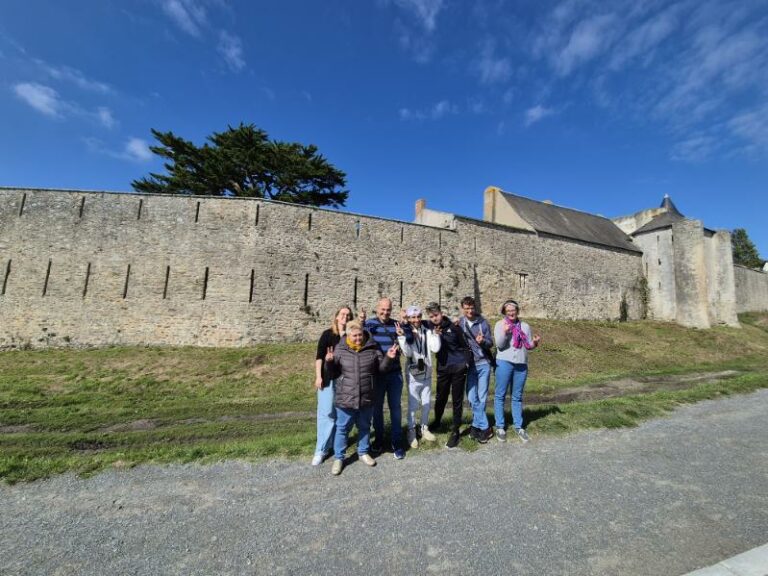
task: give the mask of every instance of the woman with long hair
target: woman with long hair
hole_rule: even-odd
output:
[[[514,429],[519,439],[525,443],[530,439],[524,428],[523,417],[522,398],[528,371],[528,351],[537,347],[542,339],[539,335],[532,335],[530,326],[519,318],[520,305],[514,300],[508,299],[501,307],[502,319],[495,324],[494,335],[497,351],[496,385],[494,403],[496,437],[501,442],[506,441],[504,407],[507,390],[511,387],[511,409]]]
[[[338,344],[345,333],[347,322],[352,320],[352,309],[348,306],[343,306],[336,311],[332,320],[331,327],[323,332],[318,342],[315,364],[315,379],[314,386],[317,391],[317,440],[315,452],[312,461],[313,467],[321,464],[332,451],[335,428],[336,414],[334,403],[335,389],[335,384],[324,369],[324,359],[327,352]]]

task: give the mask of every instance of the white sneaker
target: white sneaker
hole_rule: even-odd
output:
[[[433,433],[432,434],[429,430],[427,425],[422,425],[421,429],[422,439],[426,441],[432,442],[436,441],[436,438]]]
[[[313,457],[311,463],[313,467],[319,466],[323,461],[325,457],[325,455],[320,453],[316,453]]]
[[[360,456],[360,460],[367,465],[371,467],[377,466],[376,465],[376,460],[366,453]]]
[[[527,433],[524,429],[520,428],[519,427],[516,431],[518,437],[523,443],[527,443],[530,439],[529,435]]]
[[[332,475],[340,475],[342,471],[343,467],[343,460],[335,459],[331,471]]]
[[[408,432],[408,442],[411,448],[418,448],[418,440],[416,436],[416,432],[415,429],[409,429]]]

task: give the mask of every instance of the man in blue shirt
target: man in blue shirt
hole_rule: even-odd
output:
[[[376,383],[376,392],[373,408],[373,425],[375,433],[375,438],[371,450],[381,452],[384,445],[384,400],[386,396],[390,412],[391,428],[391,443],[395,459],[403,459],[406,453],[402,447],[402,417],[401,402],[403,386],[403,379],[400,361],[400,350],[398,349],[396,360],[389,371],[378,375]],[[409,342],[412,337],[409,325],[394,321],[391,317],[392,311],[392,301],[388,298],[382,298],[378,301],[375,311],[376,317],[366,320],[364,327],[385,354],[393,345],[397,345],[399,335],[404,335]]]

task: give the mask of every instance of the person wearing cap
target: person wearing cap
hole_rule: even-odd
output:
[[[413,448],[417,448],[419,435],[426,441],[433,442],[437,438],[428,430],[428,420],[431,407],[432,354],[439,352],[441,344],[440,337],[422,323],[422,310],[416,306],[410,306],[406,311],[406,317],[411,328],[412,342],[408,341],[405,334],[398,337],[399,344],[406,359],[405,370],[408,386],[408,443]],[[416,428],[416,417],[421,404],[421,412],[420,425]]]
[[[501,442],[506,441],[504,407],[507,390],[511,387],[511,409],[514,429],[519,439],[524,443],[530,440],[523,426],[522,396],[528,373],[528,351],[537,347],[541,341],[540,335],[532,335],[530,326],[519,318],[520,305],[514,300],[508,299],[501,307],[502,319],[495,324],[494,337],[497,348],[496,384],[494,402],[496,437]]]

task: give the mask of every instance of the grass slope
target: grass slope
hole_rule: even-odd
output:
[[[9,482],[30,480],[70,470],[85,474],[110,466],[132,466],[138,463],[311,455],[314,445],[313,343],[282,345],[260,345],[245,349],[153,348],[115,348],[82,350],[12,351],[0,353],[0,477]],[[741,328],[687,329],[671,324],[645,322],[625,323],[530,320],[536,331],[544,335],[544,345],[532,354],[527,392],[534,394],[591,385],[618,378],[689,373],[728,369],[740,371],[736,376],[722,381],[693,383],[689,387],[587,402],[534,405],[525,409],[530,434],[561,433],[584,428],[627,426],[673,409],[677,404],[768,387],[768,314],[743,315]],[[470,450],[474,446],[466,438],[461,445]]]

